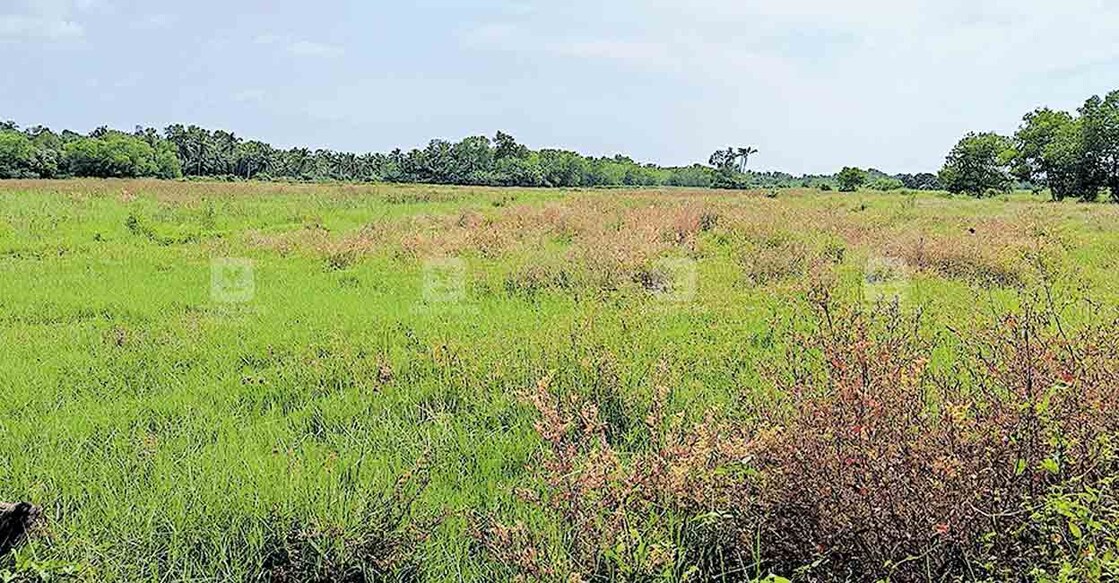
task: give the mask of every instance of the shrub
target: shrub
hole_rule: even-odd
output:
[[[505,525],[490,516],[477,523],[476,534],[492,556],[525,576],[547,580],[677,580],[717,573],[725,568],[744,569],[750,559],[736,543],[736,535],[725,516],[707,511],[714,506],[727,507],[735,476],[720,471],[744,457],[747,442],[734,426],[711,423],[685,428],[679,419],[667,415],[668,388],[659,387],[644,423],[654,440],[648,450],[632,454],[620,450],[607,438],[608,430],[596,405],[575,395],[562,397],[552,392],[550,379],[543,379],[523,397],[541,416],[535,427],[547,446],[540,464],[544,493],[521,492],[522,498],[540,505],[559,519],[566,533],[561,553],[546,550],[542,537],[521,524]]]
[[[836,305],[824,287],[809,294],[816,308],[809,326],[798,326],[782,365],[768,368],[777,399],[744,395],[739,416],[708,414],[704,421],[689,426],[667,412],[669,389],[659,388],[645,421],[650,437],[648,449],[624,452],[610,442],[593,402],[556,394],[545,379],[526,397],[541,415],[536,427],[547,448],[538,468],[543,490],[525,495],[561,524],[563,550],[549,549],[542,534],[519,524],[503,527],[494,518],[478,531],[487,548],[506,547],[493,556],[523,575],[556,580],[755,580],[771,572],[806,580],[924,580],[930,572],[941,578],[1012,580],[1114,572],[1116,540],[1104,517],[1116,512],[1112,476],[1117,468],[1110,439],[1119,428],[1119,367],[1111,357],[1119,347],[1117,328],[1106,320],[1072,334],[1054,313],[1028,306],[952,339],[958,366],[931,367],[937,344],[925,331],[919,314],[906,314],[894,303],[868,308]]]
[[[507,275],[504,280],[504,287],[506,294],[512,297],[520,296],[530,298],[547,290],[566,290],[574,286],[575,280],[568,268],[553,262],[531,262]]]
[[[880,191],[891,191],[904,189],[906,187],[902,181],[895,178],[885,177],[887,178],[880,178],[875,180],[869,184],[869,189]]]

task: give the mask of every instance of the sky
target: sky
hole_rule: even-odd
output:
[[[935,171],[952,145],[968,130],[1012,133],[1023,114],[1041,105],[1074,110],[1089,96],[1119,89],[1119,1],[1102,0],[414,0],[410,2],[321,0],[197,0],[171,3],[152,0],[0,0],[0,119],[85,132],[102,125],[124,129],[180,123],[225,129],[281,147],[304,146],[363,152],[422,146],[431,138],[454,139],[504,130],[533,148],[562,147],[593,155],[624,153],[641,161],[672,165],[704,162],[717,147],[752,145],[761,151],[750,160],[755,169],[829,174],[848,164],[893,172]]]

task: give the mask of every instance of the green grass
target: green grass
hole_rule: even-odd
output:
[[[1051,204],[1025,195],[986,201],[948,199],[934,195],[783,193],[775,201],[749,194],[691,191],[581,192],[382,186],[293,186],[76,181],[0,184],[0,500],[29,500],[45,508],[48,532],[20,553],[22,572],[76,570],[78,579],[119,581],[258,580],[267,551],[290,524],[360,530],[365,514],[421,456],[430,455],[430,483],[410,511],[417,520],[442,518],[418,550],[418,574],[431,580],[500,580],[505,572],[480,553],[468,534],[470,513],[493,512],[545,523],[548,519],[513,496],[512,488],[532,483],[532,464],[541,444],[533,428],[534,414],[516,395],[550,373],[558,389],[593,395],[620,442],[640,447],[640,420],[656,383],[673,385],[673,408],[695,419],[711,408],[727,409],[741,391],[760,388],[759,364],[780,357],[782,327],[803,304],[798,275],[764,286],[749,283],[738,258],[745,244],[733,218],[698,236],[695,249],[658,251],[658,255],[694,259],[698,285],[695,296],[676,303],[626,282],[615,290],[577,283],[526,294],[507,293],[508,276],[543,259],[561,266],[579,240],[549,233],[546,245],[510,245],[488,254],[468,246],[454,254],[466,264],[466,298],[457,302],[424,302],[424,256],[402,252],[396,238],[432,217],[453,217],[469,210],[498,220],[513,208],[578,208],[590,200],[622,210],[691,201],[750,217],[774,207],[806,219],[782,227],[812,241],[843,240],[847,251],[835,269],[848,295],[864,295],[864,262],[884,251],[844,230],[853,225],[875,230],[922,228],[933,237],[960,237],[960,224],[991,219],[1017,226],[1035,224],[1056,247],[1045,255],[1060,267],[1056,286],[1083,286],[1102,301],[1114,303],[1119,291],[1119,212],[1106,205]],[[984,313],[993,304],[1015,302],[1016,290],[916,271],[884,291],[928,312],[933,326]],[[211,261],[225,256],[252,260],[255,296],[244,304],[225,304],[212,298]],[[329,246],[373,223],[388,229],[390,236],[332,267]],[[294,237],[289,250],[254,243],[256,237]],[[845,224],[820,222],[841,216]]]

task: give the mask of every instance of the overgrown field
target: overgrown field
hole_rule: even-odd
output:
[[[1119,508],[1114,441],[1119,429],[1119,206],[1048,202],[1026,195],[968,201],[931,194],[645,190],[557,191],[376,185],[354,186],[76,180],[0,182],[0,500],[41,505],[45,518],[30,542],[0,562],[0,580],[188,581],[754,581],[778,576],[796,580],[1109,580],[1119,576]]]

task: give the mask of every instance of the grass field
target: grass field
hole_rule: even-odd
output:
[[[1056,581],[1062,568],[1085,580],[1114,567],[1114,523],[1103,519],[1107,472],[1115,366],[1107,324],[1119,302],[1119,205],[1051,203],[1025,193],[986,201],[901,193],[514,190],[423,186],[243,184],[78,180],[0,183],[0,500],[38,503],[46,516],[39,533],[0,569],[16,581],[60,576],[92,581],[509,580],[715,580],[798,578],[841,576],[913,578],[905,561],[953,574],[996,562],[958,551],[982,547],[985,532],[964,531],[995,512],[959,513],[938,498],[921,503],[927,516],[888,497],[861,511],[858,503],[890,488],[938,489],[891,447],[933,435],[928,419],[970,402],[973,421],[996,409],[1017,417],[1000,439],[974,437],[996,453],[953,459],[1022,476],[1030,495],[999,494],[997,503],[1031,504],[1037,525],[1060,493],[1096,492],[1083,528],[1074,509],[1058,521],[1064,540],[1076,529],[1091,546],[1047,549],[1032,561]],[[897,404],[926,401],[876,435],[855,422],[860,450],[893,452],[868,458],[865,481],[814,485],[836,516],[882,517],[904,543],[877,557],[850,527],[812,515],[819,541],[784,525],[780,542],[739,502],[805,496],[809,478],[774,487],[815,452],[822,476],[844,442],[831,428],[809,445],[773,435],[811,436],[821,426],[787,411],[817,408],[839,419],[852,410],[830,401],[797,401],[798,387],[835,388],[845,369],[827,357],[854,351],[868,362],[899,365],[880,378],[920,392],[898,393]],[[969,345],[1036,315],[1037,333],[1054,342],[1047,377],[1093,406],[1042,415],[1032,392],[1014,406],[970,369]],[[1092,428],[1075,439],[1045,429],[1026,455],[1022,427],[1066,425]],[[984,345],[998,370],[998,339]],[[920,553],[926,546],[956,549],[942,556]],[[1092,441],[1082,458],[1067,452]]]

